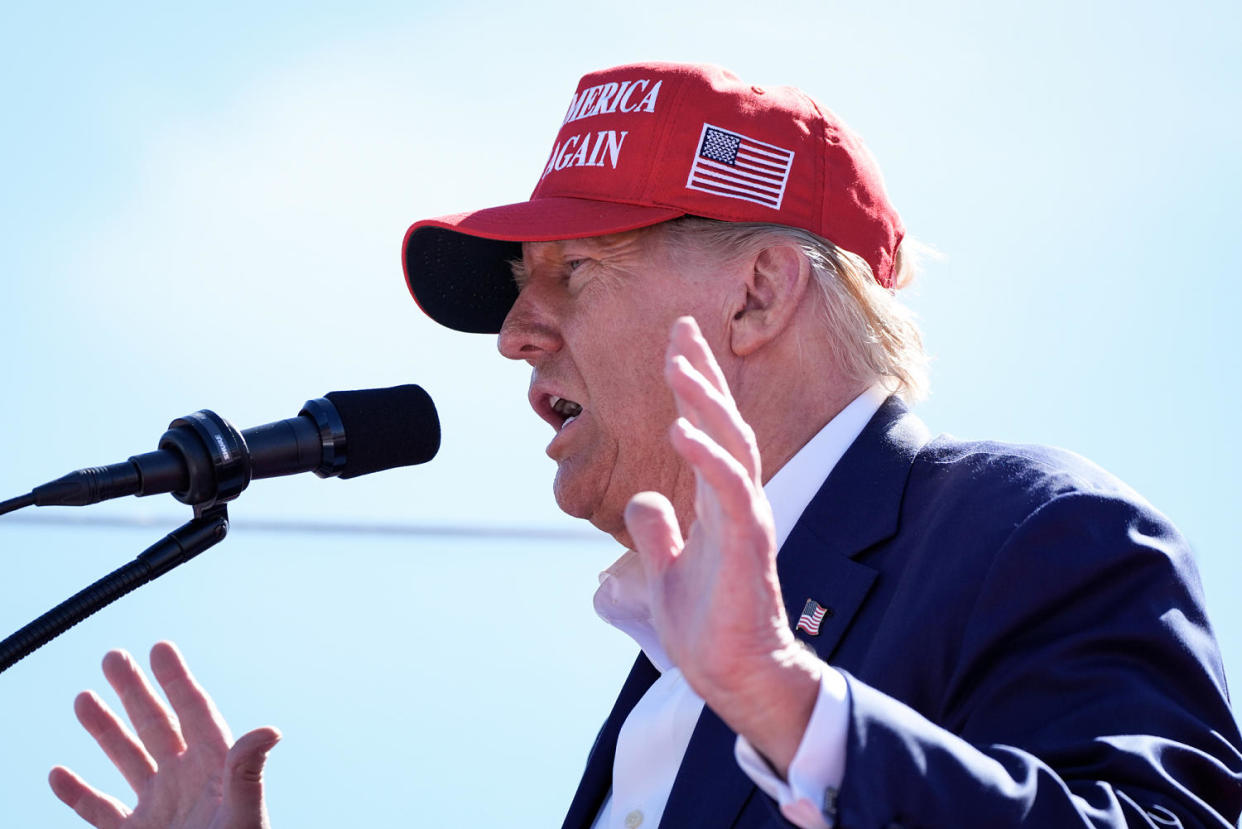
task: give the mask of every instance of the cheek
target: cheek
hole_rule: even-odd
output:
[[[665,355],[672,323],[684,311],[659,300],[659,296],[617,292],[602,280],[587,286],[579,297],[578,316],[565,328],[567,342],[573,342],[572,359],[589,395],[590,404],[601,422],[620,444],[650,445],[650,433],[656,433],[663,444],[667,444],[667,430],[676,416],[673,399],[664,378]]]
[[[603,417],[620,428],[644,428],[661,418],[670,423],[668,415],[674,408],[672,395],[665,382],[663,374],[663,348],[656,354],[631,342],[598,355],[597,364],[602,370],[598,372],[595,383],[591,384],[592,400],[604,408]]]
[[[633,365],[611,392],[614,405],[607,407],[605,426],[616,447],[618,469],[626,480],[630,495],[639,489],[659,488],[679,462],[667,433],[676,416],[675,404],[671,393],[664,383],[659,365],[640,372]]]

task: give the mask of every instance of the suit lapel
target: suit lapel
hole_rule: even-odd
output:
[[[852,558],[869,547],[894,535],[897,530],[902,499],[914,459],[930,438],[926,428],[897,397],[889,397],[833,469],[799,520],[790,538],[812,533],[817,555],[831,554]],[[780,559],[785,559],[786,548],[782,548]]]
[[[611,787],[612,768],[619,731],[627,716],[645,692],[660,675],[644,654],[640,653],[631,670],[604,725],[598,735],[589,755],[585,769],[563,824],[563,829],[589,829]]]
[[[869,547],[896,534],[901,502],[912,462],[929,437],[926,429],[896,397],[889,397],[840,460],[795,525],[777,557],[778,571],[790,624],[795,625],[808,597],[829,608],[815,637],[796,632],[826,662],[840,644],[850,624],[864,602],[878,575],[874,569],[852,559]],[[731,827],[757,788],[734,761],[735,733],[709,709],[705,708],[695,729],[675,781],[660,827],[702,826]]]
[[[827,608],[816,636],[799,629],[794,633],[815,650],[821,659],[829,662],[874,584],[878,572],[855,559],[866,550],[896,534],[907,480],[915,457],[930,438],[925,426],[895,397],[889,397],[834,468],[800,518],[778,556],[778,573],[790,623],[795,626],[808,598]]]
[[[844,557],[828,555],[791,556],[792,563],[783,564],[778,557],[778,568],[787,615],[797,637],[813,648],[820,659],[827,662],[842,640],[851,622],[862,606],[878,575],[873,568]],[[816,635],[795,627],[809,598],[826,609]],[[782,551],[815,550],[815,546],[793,546],[788,541]],[[790,542],[795,541],[791,533]]]

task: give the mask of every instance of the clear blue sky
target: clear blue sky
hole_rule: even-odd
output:
[[[910,231],[945,253],[911,294],[934,356],[933,397],[919,409],[935,432],[1066,446],[1113,470],[1173,518],[1196,546],[1212,616],[1236,685],[1242,665],[1242,571],[1237,550],[1239,358],[1233,317],[1240,303],[1237,194],[1241,188],[1237,3],[718,3],[699,9],[670,3],[222,4],[206,8],[164,4],[10,4],[0,14],[1,275],[5,456],[0,498],[71,470],[151,449],[171,418],[208,406],[243,427],[294,415],[303,400],[331,390],[419,382],[435,396],[445,423],[445,447],[435,464],[346,482],[305,478],[258,482],[233,506],[233,533],[223,545],[91,619],[0,677],[0,791],[12,826],[79,826],[45,787],[46,769],[63,762],[119,795],[128,790],[72,719],[72,695],[103,684],[97,659],[113,645],[142,654],[160,637],[178,641],[238,732],[270,722],[287,733],[271,759],[272,813],[278,825],[556,825],[634,649],[590,612],[595,575],[616,556],[612,543],[559,515],[550,496],[547,427],[524,406],[525,371],[499,358],[490,339],[439,331],[410,303],[399,272],[400,238],[413,219],[525,198],[533,185],[580,73],[644,58],[715,61],[756,83],[801,85],[866,136]],[[162,497],[35,514],[49,524],[0,518],[0,636],[132,557],[189,515]],[[264,520],[415,527],[431,523],[580,532],[575,538],[483,540],[402,532],[269,532]],[[118,528],[64,523],[82,515],[150,524]]]

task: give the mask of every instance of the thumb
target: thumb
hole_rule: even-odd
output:
[[[263,727],[247,733],[236,741],[226,756],[223,798],[226,809],[234,819],[230,824],[239,827],[266,827],[268,823],[263,798],[262,776],[267,755],[281,738],[281,733],[273,727]]]
[[[681,552],[684,542],[674,509],[668,499],[662,494],[648,491],[638,493],[631,498],[626,507],[624,517],[626,527],[641,561],[648,583],[657,579]]]

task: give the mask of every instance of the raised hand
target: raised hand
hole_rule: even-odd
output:
[[[74,708],[78,719],[107,755],[139,797],[132,812],[117,799],[96,790],[67,768],[53,767],[48,779],[55,795],[97,829],[266,829],[269,825],[262,790],[262,771],[267,754],[280,738],[278,730],[266,726],[245,734],[234,744],[227,725],[204,690],[198,685],[172,642],[160,642],[151,649],[151,667],[173,710],[162,702],[135,661],[126,651],[110,651],[103,660],[104,675],[120,698],[137,737],[93,692],[85,691],[76,698]]]
[[[776,551],[771,510],[763,492],[759,452],[752,429],[742,419],[719,367],[693,318],[681,318],[674,324],[666,357],[665,378],[673,393],[680,416],[670,431],[673,447],[695,472],[695,517],[684,540],[672,505],[662,493],[637,493],[626,508],[625,521],[646,572],[654,623],[665,649],[695,691],[736,731],[744,735],[783,774],[797,747],[815,702],[821,663],[796,643],[784,611],[775,564]]]

